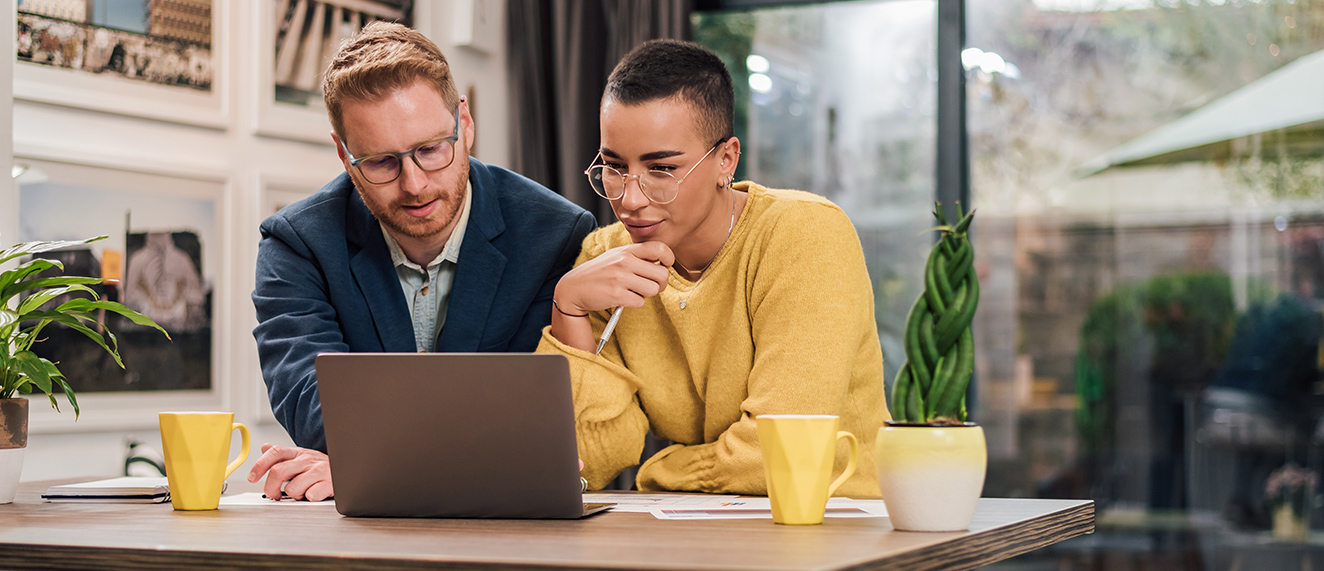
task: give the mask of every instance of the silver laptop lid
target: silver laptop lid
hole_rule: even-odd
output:
[[[317,376],[337,509],[346,516],[525,518],[576,518],[583,514],[568,363],[564,356],[539,354],[376,353],[326,353],[316,357]]]

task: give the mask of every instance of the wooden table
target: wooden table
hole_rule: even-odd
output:
[[[168,504],[50,504],[38,498],[51,482],[21,484],[14,504],[0,506],[0,566],[7,568],[152,569],[208,568],[353,569],[383,568],[608,569],[834,570],[839,569],[967,569],[1001,560],[1095,530],[1093,501],[1075,500],[982,499],[969,532],[923,533],[893,531],[887,518],[829,519],[817,526],[782,526],[767,520],[669,521],[638,513],[607,513],[576,521],[401,519],[344,518],[329,506],[230,506],[207,512],[174,512]]]

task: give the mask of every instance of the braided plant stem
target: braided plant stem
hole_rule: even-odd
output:
[[[907,359],[897,374],[892,391],[892,413],[897,421],[909,423],[940,424],[960,424],[966,421],[965,395],[973,372],[974,351],[970,325],[977,307],[980,291],[973,264],[974,252],[967,231],[975,212],[964,215],[955,227],[948,224],[939,205],[934,213],[940,223],[942,235],[931,251],[924,270],[924,291],[916,300],[907,318],[904,347]]]

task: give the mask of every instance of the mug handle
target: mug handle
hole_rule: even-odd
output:
[[[832,496],[839,486],[843,484],[849,477],[853,475],[856,469],[858,460],[859,447],[857,438],[851,433],[846,431],[838,431],[836,439],[839,440],[843,438],[847,438],[849,442],[850,450],[848,458],[848,463],[844,471],[830,485],[828,489],[828,496]]]
[[[241,449],[238,457],[227,465],[224,478],[228,478],[236,469],[242,465],[249,455],[250,442],[250,434],[248,428],[243,424],[234,422],[231,430],[239,429],[241,436]]]

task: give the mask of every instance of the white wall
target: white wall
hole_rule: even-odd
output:
[[[6,123],[12,125],[13,109],[12,93],[16,21],[16,2],[9,1],[2,4],[5,8],[0,17],[4,19],[0,24],[0,117],[11,118]],[[16,235],[18,216],[15,208],[0,208],[0,244],[9,244]],[[0,173],[10,173],[12,165],[12,137],[0,136]],[[0,205],[12,205],[17,203],[11,177],[0,174]]]
[[[510,162],[510,140],[508,70],[506,53],[505,0],[452,0],[426,1],[416,2],[415,15],[416,27],[435,41],[446,55],[461,94],[467,94],[472,86],[475,96],[471,105],[475,117],[477,158],[489,164],[508,166]],[[466,24],[456,22],[451,16],[458,11],[464,13],[463,5],[471,5],[476,18],[484,21],[468,20],[474,42],[481,48],[454,45],[455,28]]]
[[[0,75],[0,113],[13,112],[12,139],[0,141],[0,165],[7,172],[11,157],[91,164],[214,182],[224,189],[220,204],[222,258],[214,284],[213,334],[216,338],[212,392],[195,397],[167,399],[144,393],[82,396],[83,415],[76,423],[69,411],[57,416],[41,401],[34,401],[30,440],[22,479],[26,481],[90,475],[110,476],[122,470],[124,442],[131,437],[159,447],[155,411],[204,406],[236,412],[236,419],[254,429],[254,454],[239,473],[247,472],[262,442],[289,444],[288,438],[270,414],[251,333],[256,320],[250,298],[258,237],[257,228],[271,201],[311,193],[341,170],[328,136],[317,142],[261,135],[256,130],[265,110],[258,90],[262,57],[259,17],[269,13],[267,3],[244,0],[215,0],[214,10],[224,29],[213,48],[217,82],[226,100],[225,120],[212,128],[92,110],[14,98],[14,2],[6,2],[10,12],[0,36]],[[416,27],[433,38],[448,56],[461,93],[474,89],[479,159],[493,164],[508,165],[509,155],[503,0],[436,0],[417,3]],[[489,10],[487,27],[478,30],[486,52],[452,45],[454,13],[462,1]],[[0,184],[0,244],[16,241],[18,224],[17,194],[9,177]]]

